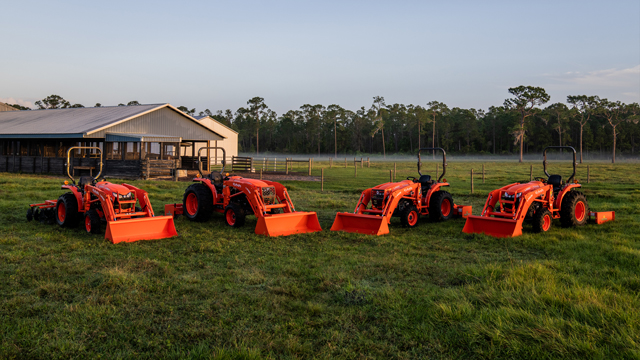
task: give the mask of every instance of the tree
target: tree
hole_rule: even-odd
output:
[[[449,111],[449,110],[446,104],[436,101],[432,101],[426,104],[429,106],[427,112],[432,119],[430,121],[432,124],[432,147],[435,147],[436,123],[436,117],[444,114]],[[420,148],[420,129],[418,135],[418,148]],[[435,160],[435,151],[432,151],[432,156]]]
[[[6,104],[8,105],[19,110],[31,110],[31,108],[19,105],[20,104]]]
[[[255,97],[247,101],[247,105],[249,105],[248,112],[253,118],[255,122],[256,126],[256,155],[260,154],[259,153],[259,139],[260,119],[264,114],[268,107],[264,102],[264,98],[260,97]]]
[[[101,103],[97,103],[93,106],[96,107],[102,107]]]
[[[569,115],[569,108],[565,104],[561,103],[555,103],[548,106],[545,110],[549,115],[555,117],[556,121],[554,125],[553,124],[553,129],[558,132],[559,138],[559,146],[562,146],[563,130],[567,123]]]
[[[334,130],[334,157],[338,158],[337,157],[337,128],[338,118],[343,119],[344,115],[344,109],[338,105],[332,104],[327,107],[326,115],[329,120],[333,120]]]
[[[142,105],[139,102],[134,100],[135,101],[131,101],[127,103],[127,106],[131,106]]]
[[[180,106],[176,108],[190,116],[194,116],[196,111],[196,109],[195,108],[191,109],[186,108],[188,107],[182,106]]]
[[[525,130],[526,119],[533,114],[535,107],[546,103],[549,101],[550,97],[543,88],[539,87],[525,86],[521,86],[507,89],[515,98],[505,100],[504,105],[520,114],[520,120],[518,129],[512,133],[516,139],[516,143],[520,142],[520,157],[519,162],[523,162],[524,139],[526,128]]]
[[[208,116],[213,117],[213,113],[208,109],[203,110],[205,111],[200,111],[199,116]]]
[[[580,156],[580,164],[584,163],[583,162],[582,149],[583,151],[583,133],[584,127],[597,107],[599,103],[599,96],[592,96],[580,95],[578,96],[567,96],[567,102],[573,106],[571,107],[578,112],[579,116],[576,120],[580,125],[580,144],[579,148]]]
[[[81,104],[75,103],[77,104],[74,104],[68,107],[71,108],[83,108],[85,107]]]
[[[374,101],[372,107],[375,112],[374,115],[375,117],[374,122],[375,126],[374,130],[371,135],[373,138],[377,132],[381,130],[382,137],[383,151],[383,156],[386,160],[386,152],[384,134],[384,121],[383,121],[381,109],[385,106],[385,102],[384,97],[378,96],[373,96]]]
[[[35,105],[38,106],[38,109],[50,109],[67,108],[71,106],[69,102],[60,96],[53,94],[41,100],[35,102]]]
[[[616,157],[616,145],[617,135],[620,133],[616,130],[619,124],[624,121],[630,121],[633,117],[626,117],[625,111],[627,106],[619,101],[613,102],[606,99],[601,99],[599,103],[599,110],[602,115],[612,127],[613,144],[612,149],[612,163],[615,163]]]

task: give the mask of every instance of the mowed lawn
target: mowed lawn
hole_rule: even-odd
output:
[[[298,210],[317,211],[323,232],[272,238],[254,235],[256,220],[251,216],[241,230],[227,227],[219,214],[207,223],[192,223],[180,216],[175,222],[179,237],[114,245],[81,229],[64,229],[25,220],[28,204],[59,197],[62,178],[0,173],[0,358],[243,358],[354,358],[451,359],[502,358],[533,359],[556,358],[640,358],[640,184],[638,163],[589,163],[591,183],[587,184],[586,164],[580,165],[577,174],[592,210],[616,210],[616,222],[565,229],[555,220],[549,233],[533,234],[527,224],[521,237],[508,239],[462,234],[463,219],[434,224],[424,217],[415,229],[402,229],[399,219],[393,219],[388,235],[378,237],[329,231],[337,211],[352,211],[363,189],[388,181],[393,162],[375,163],[354,173],[354,168],[317,162],[312,175],[320,175],[319,167],[325,167],[324,193],[319,182],[284,181]],[[543,176],[541,163],[486,162],[486,181],[482,184],[482,162],[450,162],[446,176],[456,203],[473,205],[478,215],[489,191],[512,182],[528,180],[531,164],[536,176]],[[128,181],[149,191],[156,214],[162,214],[164,203],[180,202],[188,182]],[[414,162],[396,163],[398,179],[417,175]],[[551,162],[552,173],[570,174],[569,162]],[[437,161],[424,161],[423,173],[434,174]],[[475,170],[475,193],[470,194],[470,168]]]

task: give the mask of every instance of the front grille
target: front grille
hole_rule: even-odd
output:
[[[275,187],[264,187],[263,186],[262,191],[263,200],[266,205],[271,205],[275,204],[276,196],[276,194]]]
[[[382,208],[384,201],[384,194],[385,194],[384,190],[373,190],[372,192],[371,199],[372,205],[373,207],[378,209]]]

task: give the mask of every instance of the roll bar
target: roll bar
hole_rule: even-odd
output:
[[[67,154],[67,161],[65,165],[67,173],[67,175],[72,181],[75,186],[75,179],[71,176],[70,171],[70,167],[71,163],[70,158],[71,151],[74,149],[94,149],[98,151],[100,155],[99,170],[98,174],[93,178],[93,181],[96,181],[100,176],[102,172],[103,167],[102,154],[102,150],[98,147],[73,146],[68,149]]]
[[[198,168],[201,175],[203,174],[202,164],[201,157],[201,153],[203,150],[210,149],[219,149],[223,151],[222,165],[223,165],[222,169],[219,174],[223,174],[226,163],[226,152],[224,148],[220,147],[203,147],[199,149],[198,154]]]
[[[550,175],[546,169],[547,161],[546,154],[548,149],[570,149],[573,153],[573,172],[572,174],[566,182],[569,184],[574,177],[576,173],[576,151],[573,147],[569,146],[549,146],[544,149],[543,154],[543,166],[544,172],[548,178]]]
[[[438,183],[443,178],[446,172],[446,165],[447,167],[446,158],[446,153],[444,149],[440,147],[429,147],[427,148],[420,148],[418,152],[418,162],[417,164],[418,168],[418,172],[421,176],[422,175],[421,170],[421,152],[423,151],[427,151],[431,150],[433,151],[438,150],[442,151],[443,157],[443,171],[439,178],[438,179]]]

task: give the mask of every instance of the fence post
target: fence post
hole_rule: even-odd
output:
[[[394,173],[393,177],[394,181],[396,178],[397,170],[395,161],[394,163],[394,166],[393,175]]]
[[[482,182],[484,185],[485,181],[485,164],[482,164]]]
[[[146,180],[148,180],[150,176],[150,167],[149,160],[146,160]]]
[[[532,176],[533,172],[533,165],[530,165],[530,181],[534,180],[533,179],[533,174]]]
[[[332,168],[333,159],[332,161],[333,158],[331,156],[330,161],[330,168]]]
[[[587,167],[587,183],[590,183],[590,168],[588,164]]]
[[[314,158],[311,158],[311,168],[313,171],[314,162]]]
[[[471,177],[471,191],[472,195],[474,193],[474,189],[473,174],[473,170],[472,168],[470,173]]]
[[[263,170],[261,167],[260,172],[260,180],[264,179],[263,178]]]
[[[391,169],[389,170],[390,182],[393,182],[393,171]]]
[[[308,176],[311,176],[312,164],[311,166],[312,162],[311,164],[311,159],[310,157],[308,164]]]
[[[323,193],[324,189],[324,168],[322,168],[321,171],[321,190]]]
[[[360,161],[361,165],[361,168],[363,168],[363,159],[362,157]]]
[[[370,159],[368,156],[367,161],[367,167],[370,168]]]
[[[347,168],[347,159],[345,156],[345,159],[344,164],[345,168]]]
[[[179,178],[178,168],[177,165],[176,161],[173,162],[173,172],[174,178],[173,180],[177,182]],[[209,166],[210,168],[210,165]]]
[[[354,177],[357,177],[357,166],[354,166]]]
[[[286,158],[285,163],[285,174],[288,175],[289,173],[289,158]]]

